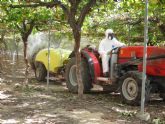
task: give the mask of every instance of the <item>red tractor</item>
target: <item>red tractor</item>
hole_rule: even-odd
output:
[[[88,47],[82,49],[81,53],[82,57],[81,66],[82,75],[82,79],[84,86],[84,92],[90,91],[91,87],[92,89],[93,84],[99,84],[103,86],[103,88],[109,87],[111,90],[111,92],[119,91],[121,95],[122,99],[123,102],[132,105],[139,105],[141,100],[142,78],[143,50],[143,46],[129,46],[127,47],[121,47],[113,49],[110,53],[111,58],[109,62],[109,66],[110,68],[109,73],[110,73],[108,78],[103,76],[102,68],[101,63],[101,59],[99,54],[98,51],[92,48]],[[150,93],[159,93],[161,98],[165,99],[165,48],[154,47],[152,46],[148,46],[147,49],[147,68],[146,72],[147,78],[145,86],[145,91],[146,89],[145,95],[145,97],[146,103],[149,99]],[[70,54],[70,60],[67,65],[66,68],[66,76],[67,86],[70,92],[77,92],[78,87],[77,82],[76,75],[76,71],[75,58],[74,54]]]

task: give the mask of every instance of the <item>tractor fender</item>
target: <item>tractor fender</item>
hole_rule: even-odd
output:
[[[91,52],[85,49],[84,49],[82,50],[81,51],[81,57],[85,58],[85,60],[86,60],[88,64],[91,77],[93,83],[96,83],[97,79],[97,77],[100,77],[101,75],[101,69],[99,61],[93,52]],[[75,54],[73,50],[72,52],[69,56],[69,58],[75,57]]]
[[[82,52],[81,52],[83,57],[86,58],[89,66],[90,72],[92,79],[92,80],[95,84],[97,80],[98,79],[96,78],[101,76],[101,69],[100,64],[98,59],[94,53],[87,50],[82,50]]]
[[[88,53],[87,51],[83,50],[81,52],[82,57],[86,59],[84,60],[86,60],[88,64],[91,77],[93,83],[94,81],[95,83],[95,75],[94,70],[95,72],[94,67],[94,62],[93,62],[91,57]]]

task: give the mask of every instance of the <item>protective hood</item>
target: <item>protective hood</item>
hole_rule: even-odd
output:
[[[113,34],[113,30],[111,29],[107,29],[105,32],[106,39],[109,39],[109,34]]]

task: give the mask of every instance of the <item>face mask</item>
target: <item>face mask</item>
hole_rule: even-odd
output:
[[[108,35],[108,39],[112,40],[114,36],[113,34],[109,33]]]

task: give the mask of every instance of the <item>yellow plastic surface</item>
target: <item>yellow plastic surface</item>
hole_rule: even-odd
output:
[[[67,61],[69,56],[71,52],[71,51],[63,49],[57,48],[59,49],[50,48],[50,63],[49,68],[50,72],[57,73],[58,69],[64,65],[64,61]],[[48,49],[44,49],[40,51],[39,51],[36,56],[35,60],[36,62],[40,62],[44,64],[47,70],[48,70]]]

